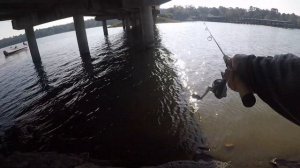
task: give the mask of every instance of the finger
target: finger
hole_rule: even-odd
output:
[[[226,69],[224,74],[224,78],[227,82],[229,80],[229,76],[230,70],[228,69]]]
[[[224,60],[227,67],[231,69],[232,63],[232,59],[230,57],[226,56],[224,56]]]

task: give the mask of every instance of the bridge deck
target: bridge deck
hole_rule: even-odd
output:
[[[14,29],[23,29],[29,24],[34,26],[40,24],[77,15],[92,16],[100,16],[103,18],[107,17],[112,18],[121,18],[127,15],[132,12],[136,11],[139,7],[144,6],[156,6],[171,0],[47,0],[43,1],[39,0],[0,0],[0,21],[7,20],[14,20],[18,22],[23,21],[27,24],[14,23]],[[27,22],[32,19],[34,21]]]

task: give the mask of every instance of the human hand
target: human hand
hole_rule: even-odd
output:
[[[238,74],[238,70],[237,68],[239,64],[239,57],[243,56],[241,55],[236,55],[232,58],[227,57],[225,60],[227,68],[225,71],[224,77],[227,81],[228,85],[228,87],[237,92],[242,92],[243,89],[245,84],[241,81]]]
[[[244,73],[242,72],[238,72],[240,71],[239,66],[244,66],[245,62],[241,62],[246,59],[242,59],[247,55],[236,55],[232,58],[229,58],[225,59],[226,65],[227,65],[227,69],[225,71],[224,78],[226,79],[228,86],[228,87],[237,92],[239,92],[240,96],[245,107],[252,107],[256,102],[256,100],[253,94],[253,92],[251,88],[251,86],[247,86],[246,83],[241,80],[238,73]]]

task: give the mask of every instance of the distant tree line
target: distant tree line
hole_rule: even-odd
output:
[[[72,23],[71,23],[63,25],[55,26],[43,29],[39,29],[35,30],[36,39],[37,38],[39,38],[48,36],[52,35],[66,32],[70,31],[74,31],[74,24]],[[12,45],[24,42],[25,41],[27,41],[25,34],[21,34],[21,35],[11,37],[0,40],[0,48],[3,48]],[[89,20],[86,20],[85,22],[85,26],[86,28],[90,28],[95,27],[102,26],[102,22],[100,21],[96,21],[93,19]],[[115,20],[110,20],[106,23],[110,24],[114,24],[119,21]]]
[[[209,20],[209,18],[222,18],[218,21],[231,22],[237,22],[244,18],[265,19],[291,22],[295,27],[300,28],[300,17],[292,13],[293,14],[280,13],[277,9],[273,8],[271,10],[261,9],[251,6],[247,9],[237,8],[228,8],[220,6],[219,8],[213,7],[214,8],[188,6],[184,7],[180,6],[176,6],[166,9],[161,9],[160,13],[160,17],[165,18],[172,20],[184,21],[188,21]],[[72,22],[68,24],[41,29],[35,31],[36,37],[39,38],[69,31],[74,31],[74,26]],[[11,37],[0,40],[0,48],[6,47],[12,45],[26,41],[26,37],[23,33],[22,35],[16,36]],[[90,28],[95,27],[102,26],[102,22],[96,21],[92,19],[85,21],[86,28]],[[109,20],[108,24],[115,24],[119,21],[115,20]]]
[[[214,8],[202,7],[187,6],[185,7],[179,6],[175,6],[167,9],[161,9],[160,16],[165,17],[172,19],[181,21],[204,20],[215,17],[223,17],[225,22],[236,22],[244,18],[263,19],[275,20],[282,21],[288,21],[295,25],[295,27],[300,28],[300,17],[292,13],[293,14],[279,13],[278,9],[272,8],[271,10],[261,9],[256,7],[250,6],[249,9],[235,8],[228,8],[220,6],[219,8],[213,7]]]

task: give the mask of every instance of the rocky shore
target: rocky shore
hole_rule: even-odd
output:
[[[125,162],[119,161],[114,161],[100,160],[89,158],[88,154],[75,155],[73,154],[61,154],[54,152],[46,152],[26,153],[22,153],[16,152],[8,156],[0,156],[0,167],[3,168],[105,168],[116,168],[127,167]],[[230,165],[227,163],[215,160],[200,160],[198,161],[176,161],[156,166],[143,166],[143,168],[226,168]]]

